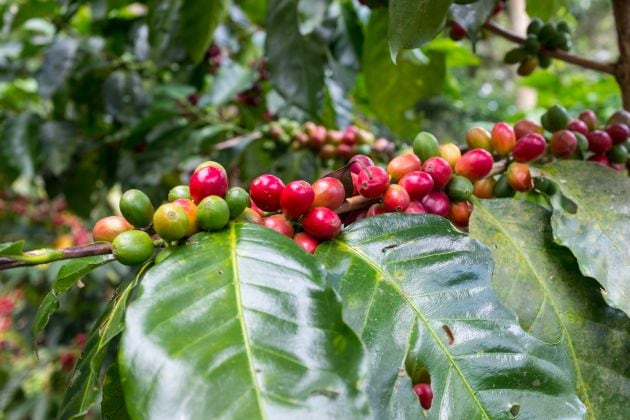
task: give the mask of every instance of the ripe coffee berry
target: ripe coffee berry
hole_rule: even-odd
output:
[[[607,156],[605,155],[594,155],[587,159],[587,160],[591,162],[593,162],[606,167],[610,166],[610,162]]]
[[[383,204],[375,203],[368,208],[367,214],[366,212],[366,217],[373,217],[385,213],[385,211],[382,205]]]
[[[543,156],[546,149],[546,140],[539,134],[534,133],[532,134],[528,134],[520,138],[517,142],[512,151],[512,155],[515,161],[525,163],[533,161]]]
[[[225,196],[228,186],[227,176],[224,169],[211,165],[202,168],[193,173],[190,179],[189,185],[190,195],[193,201],[197,204],[206,197],[212,195],[223,197]]]
[[[416,201],[411,201],[404,213],[409,214],[426,214],[427,212],[420,202]]]
[[[387,189],[384,195],[383,200],[383,208],[388,212],[401,212],[405,210],[408,206],[410,202],[410,197],[407,191],[401,186],[396,184],[391,184]]]
[[[449,219],[456,225],[462,227],[467,227],[469,223],[470,216],[473,209],[473,205],[468,201],[461,201],[452,204],[449,211]]]
[[[568,129],[574,132],[577,132],[585,136],[587,136],[590,132],[589,128],[585,122],[579,119],[574,119],[569,122]]]
[[[630,129],[627,125],[620,123],[614,123],[616,124],[611,124],[607,126],[605,130],[608,134],[614,144],[621,144],[625,142],[630,136]]]
[[[359,194],[367,198],[376,198],[385,192],[389,183],[389,177],[385,169],[377,166],[373,166],[362,169],[359,173],[357,180],[357,187]]]
[[[553,155],[557,157],[567,157],[572,155],[576,151],[577,145],[577,139],[574,133],[568,130],[561,130],[554,133],[552,137],[550,145],[550,149]]]
[[[293,239],[297,244],[307,252],[314,254],[316,249],[319,244],[319,241],[311,236],[304,232],[301,232],[294,235]]]
[[[458,161],[455,166],[455,173],[465,177],[472,181],[484,178],[491,172],[493,165],[493,159],[491,154],[487,151],[483,149],[474,149],[465,153]]]
[[[112,244],[112,253],[117,260],[123,264],[129,266],[141,264],[147,260],[152,256],[154,249],[153,241],[146,232],[138,230],[131,230],[120,233],[114,240]]]
[[[440,191],[433,191],[427,195],[422,199],[421,203],[428,213],[435,214],[443,217],[447,217],[450,207],[450,201],[448,197],[444,192]]]
[[[311,236],[322,240],[326,240],[334,238],[340,233],[342,226],[339,216],[333,210],[323,207],[316,207],[308,212],[303,219],[303,227],[305,232]]]
[[[590,133],[587,137],[589,144],[589,151],[590,151],[596,154],[604,154],[612,148],[613,143],[611,138],[607,132],[599,130],[595,130]]]
[[[290,221],[288,221],[284,215],[280,214],[275,214],[264,219],[262,224],[266,227],[276,231],[290,238],[292,238],[294,234],[294,230],[293,226]]]
[[[520,163],[514,162],[508,167],[507,174],[507,178],[509,186],[514,190],[522,192],[531,190],[533,187],[533,182],[531,176],[530,170],[528,165]]]
[[[314,182],[312,188],[314,192],[314,199],[310,207],[326,207],[334,210],[344,202],[345,198],[345,188],[339,179],[330,177],[324,177]]]
[[[350,166],[350,169],[353,174],[357,174],[364,168],[374,165],[372,159],[367,156],[363,155],[356,155],[351,158],[349,162]]]
[[[452,169],[447,161],[440,157],[431,157],[425,161],[422,167],[422,170],[427,173],[431,176],[434,182],[434,190],[439,190],[443,188],[449,181],[452,175]]]
[[[491,135],[487,130],[481,127],[474,127],[469,129],[466,136],[466,140],[469,148],[472,149],[483,149],[492,153],[493,149]]]
[[[412,200],[419,200],[433,190],[434,186],[433,178],[427,172],[419,171],[415,171],[407,174],[401,178],[398,182],[408,193]]]
[[[514,130],[517,140],[526,135],[531,134],[538,134],[542,135],[544,131],[542,126],[531,120],[527,119],[524,119],[517,122],[514,126]]]
[[[220,163],[213,161],[206,161],[201,163],[197,166],[193,172],[193,173],[198,171],[203,168],[209,166],[214,167],[222,171],[227,176],[226,170],[225,169]]]
[[[387,166],[387,171],[393,180],[397,180],[402,178],[405,175],[410,172],[419,171],[422,167],[420,159],[413,153],[407,153],[398,156],[391,160]]]
[[[300,216],[305,213],[312,205],[315,195],[313,188],[308,182],[301,180],[293,181],[286,185],[281,194],[280,203],[283,213],[290,218],[295,218]]]
[[[502,122],[495,124],[492,130],[491,135],[492,141],[492,145],[496,153],[500,155],[506,155],[511,152],[514,147],[516,143],[516,137],[515,133],[513,129],[509,124]]]
[[[282,192],[285,187],[283,182],[276,176],[269,174],[264,174],[254,179],[250,185],[250,197],[259,208],[265,211],[276,211],[280,209],[280,201]]]
[[[584,110],[579,114],[578,118],[586,124],[589,130],[595,130],[598,126],[599,124],[598,119],[594,111],[590,110]]]
[[[125,231],[132,230],[133,226],[124,218],[120,216],[107,216],[97,221],[93,228],[92,232],[93,238],[95,242],[102,241],[111,242],[121,233]]]
[[[431,408],[433,396],[431,385],[425,383],[422,383],[414,385],[413,389],[419,399],[421,405],[425,410],[429,410]]]

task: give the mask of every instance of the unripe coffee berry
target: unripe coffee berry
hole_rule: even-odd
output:
[[[223,197],[225,196],[228,186],[228,180],[224,169],[209,164],[194,172],[190,179],[189,186],[191,199],[197,204],[206,197],[212,195]]]
[[[227,203],[223,198],[213,195],[205,198],[199,203],[197,210],[197,219],[199,227],[204,230],[211,231],[216,231],[224,228],[228,224],[230,216],[230,211]]]
[[[92,232],[93,238],[95,242],[102,241],[111,242],[121,233],[127,231],[132,230],[133,226],[124,218],[120,216],[107,216],[97,221],[93,228]]]
[[[199,231],[199,228],[197,222],[197,208],[193,201],[188,199],[176,199],[171,203],[182,208],[185,212],[188,218],[188,229],[185,236],[190,236]]]
[[[456,225],[462,227],[467,227],[469,223],[470,216],[473,209],[473,205],[468,201],[459,201],[461,202],[452,203],[449,212],[449,219]]]
[[[440,157],[431,157],[425,161],[422,167],[422,171],[429,173],[433,179],[434,183],[434,190],[439,190],[444,188],[450,179],[452,175],[452,170],[448,162]]]
[[[420,132],[415,138],[413,144],[413,150],[415,155],[423,162],[430,158],[439,156],[439,144],[436,138],[431,133],[425,132]]]
[[[130,223],[136,227],[141,228],[148,226],[151,223],[154,211],[153,205],[147,195],[142,191],[135,189],[130,189],[123,194],[119,202],[119,207],[122,215]]]
[[[233,219],[239,216],[245,209],[251,205],[251,201],[249,195],[245,189],[238,187],[233,187],[228,190],[226,194],[225,200],[229,208],[230,218]]]
[[[410,202],[410,197],[407,191],[401,186],[396,184],[391,184],[387,189],[383,197],[383,208],[388,212],[401,212],[405,210],[408,206]]]
[[[473,195],[479,198],[486,199],[491,199],[494,195],[494,187],[496,183],[493,177],[488,177],[483,179],[475,181],[474,184]]]
[[[473,192],[474,188],[472,182],[468,178],[461,176],[453,176],[449,182],[446,187],[446,192],[448,196],[454,202],[468,200],[471,196]]]
[[[191,199],[190,194],[190,190],[188,185],[179,185],[174,187],[169,191],[168,196],[168,201],[171,202],[177,199]]]
[[[502,174],[497,180],[494,187],[494,195],[498,198],[507,198],[515,196],[516,191],[512,188],[508,182],[507,174]]]
[[[186,234],[189,227],[188,216],[182,207],[179,206],[172,203],[168,203],[160,206],[155,212],[153,218],[153,226],[157,234],[166,241],[174,241],[183,238]]]
[[[466,137],[467,144],[470,149],[483,149],[492,153],[493,149],[491,135],[487,130],[481,127],[474,127],[468,130]]]
[[[125,265],[131,266],[143,263],[152,256],[154,249],[153,241],[146,232],[138,230],[130,230],[121,233],[112,241],[112,252],[115,258],[120,262]]]
[[[363,169],[358,173],[357,184],[359,194],[367,198],[376,198],[385,192],[389,183],[389,177],[385,169],[377,166],[372,166]]]
[[[283,182],[276,176],[269,174],[264,174],[254,179],[250,185],[250,195],[255,204],[261,209],[265,211],[276,211],[280,209],[280,201],[282,192],[285,186]]]
[[[301,232],[294,235],[293,239],[300,247],[310,254],[314,254],[319,244],[319,241],[311,236],[304,232]]]
[[[460,158],[455,167],[455,173],[465,177],[472,181],[484,178],[491,172],[494,162],[491,154],[487,151],[483,149],[474,149],[467,152]]]
[[[461,157],[461,152],[458,146],[452,143],[448,143],[440,146],[439,150],[440,156],[447,161],[454,171],[455,166],[457,162]]]
[[[426,209],[428,213],[435,214],[443,217],[447,217],[450,207],[450,201],[448,197],[444,192],[440,191],[433,191],[424,197],[421,202],[422,206]]]
[[[407,174],[398,181],[398,184],[405,188],[412,200],[419,200],[433,190],[434,186],[433,178],[427,172],[419,171],[415,171]]]
[[[282,214],[276,214],[263,219],[262,225],[266,227],[276,231],[290,238],[292,238],[294,234],[294,230],[293,226],[289,220]]]
[[[237,222],[241,222],[257,224],[262,224],[263,220],[262,216],[257,212],[250,207],[244,209],[242,213],[234,220]]]
[[[533,182],[531,176],[530,170],[528,165],[522,163],[514,162],[508,167],[507,174],[507,179],[510,187],[517,191],[523,192],[531,190],[533,187]]]
[[[532,134],[528,134],[520,138],[517,142],[512,151],[512,155],[515,161],[525,163],[533,161],[543,156],[545,152],[547,144],[543,136],[534,133]]]
[[[333,210],[323,207],[316,207],[308,212],[303,219],[303,227],[305,232],[311,236],[322,240],[326,240],[334,238],[340,233],[342,226],[339,216]]]
[[[314,190],[308,182],[301,180],[293,181],[286,185],[281,194],[280,204],[283,212],[288,218],[295,218],[300,216],[310,209],[315,196]]]
[[[514,147],[516,143],[516,137],[515,133],[513,129],[509,124],[502,122],[495,124],[493,128],[491,133],[492,143],[493,148],[496,153],[500,155],[506,155],[510,153]]]
[[[419,171],[422,167],[420,159],[415,154],[411,153],[407,153],[400,155],[391,160],[387,166],[387,171],[393,180],[398,180],[408,173],[415,171]]]
[[[333,210],[340,206],[345,200],[345,188],[339,179],[331,177],[324,177],[314,182],[312,188],[314,194],[314,198],[310,207],[326,207]]]

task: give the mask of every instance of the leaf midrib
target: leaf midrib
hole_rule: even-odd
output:
[[[454,359],[439,337],[421,312],[407,296],[397,283],[393,280],[389,274],[373,263],[366,254],[346,243],[336,241],[339,246],[353,253],[366,262],[375,272],[380,273],[382,277],[376,279],[376,288],[383,278],[388,279],[387,283],[391,285],[394,289],[416,313],[423,323],[447,358],[453,369],[457,372],[470,394],[473,400],[479,408],[484,418],[490,420],[490,417],[481,403],[472,387],[466,379],[456,363]],[[369,306],[366,311],[369,311]]]

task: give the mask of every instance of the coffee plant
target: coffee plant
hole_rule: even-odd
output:
[[[285,418],[624,419],[630,417],[630,179],[630,60],[629,3],[613,0],[620,56],[616,63],[600,62],[571,52],[578,29],[561,5],[529,0],[526,10],[533,15],[524,38],[498,24],[512,2],[489,0],[300,1],[296,0],[95,2],[39,0],[0,4],[4,20],[0,65],[8,76],[1,90],[0,197],[0,419]],[[455,83],[449,69],[476,59],[464,42],[480,47],[494,35],[517,45],[499,55],[526,79],[564,62],[613,76],[621,91],[618,107],[565,107],[560,99],[537,114],[466,124],[466,130],[445,134],[431,128],[430,99]]]

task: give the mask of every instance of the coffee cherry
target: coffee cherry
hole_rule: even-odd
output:
[[[625,124],[626,126],[630,127],[630,111],[624,110],[625,109],[622,109],[615,111],[609,118],[606,123],[606,125],[610,125],[614,124],[619,123]]]
[[[342,141],[343,134],[341,131],[335,130],[328,130],[326,134],[326,142],[331,144],[336,145],[340,144]]]
[[[185,185],[179,185],[175,187],[174,187],[169,191],[168,196],[168,201],[171,202],[177,199],[191,199],[189,186]]]
[[[612,161],[609,165],[610,168],[618,172],[623,172],[625,168],[625,166],[624,164],[616,163],[612,163]]]
[[[422,170],[427,173],[433,178],[434,184],[434,190],[439,190],[444,188],[450,179],[452,175],[452,171],[450,166],[447,161],[439,157],[431,157],[425,161],[422,167]]]
[[[282,192],[285,186],[283,182],[276,176],[269,174],[264,174],[254,179],[250,185],[250,194],[251,198],[258,207],[265,211],[277,211],[280,207],[280,201]]]
[[[184,237],[188,231],[189,225],[188,217],[183,208],[172,203],[168,203],[160,206],[155,212],[153,216],[153,226],[157,234],[166,241],[175,241]]]
[[[577,144],[577,150],[583,154],[583,153],[587,152],[589,147],[589,143],[586,137],[582,134],[578,132],[573,132],[576,138]]]
[[[287,219],[284,215],[280,214],[276,214],[263,219],[262,225],[266,227],[276,231],[290,238],[292,238],[294,234],[294,229],[292,224]]]
[[[607,156],[605,155],[594,155],[587,159],[588,161],[596,163],[602,166],[608,167],[610,166],[610,162]]]
[[[440,191],[433,191],[427,195],[422,199],[421,203],[428,213],[435,214],[443,217],[447,217],[450,207],[450,201],[448,197],[444,192]]]
[[[387,171],[393,180],[397,180],[402,178],[405,175],[410,172],[419,171],[422,167],[420,159],[413,153],[407,153],[398,156],[391,160],[387,166]]]
[[[335,146],[331,144],[324,144],[320,150],[319,155],[322,160],[328,160],[333,159],[336,155],[336,146]]]
[[[531,120],[527,119],[524,119],[517,122],[514,126],[514,130],[517,140],[526,135],[531,134],[538,134],[542,135],[544,131],[542,126]]]
[[[575,151],[577,147],[577,139],[575,135],[571,131],[567,130],[561,130],[554,133],[552,137],[550,145],[550,149],[553,155],[557,157],[567,157],[572,155]]]
[[[461,157],[461,152],[458,146],[452,143],[448,143],[440,146],[439,150],[440,156],[447,161],[454,171],[455,166],[457,162]]]
[[[622,123],[609,124],[611,125],[606,126],[605,130],[608,134],[614,144],[620,144],[625,143],[630,135],[630,128],[626,125]]]
[[[417,171],[413,171],[402,177],[398,182],[408,193],[412,200],[419,200],[433,190],[434,186],[433,178],[427,172]]]
[[[493,150],[491,135],[487,130],[481,127],[474,127],[468,130],[466,137],[467,144],[470,149],[483,149],[491,153]]]
[[[610,163],[625,164],[628,159],[628,151],[623,144],[615,144],[607,154],[608,160],[609,158]]]
[[[217,231],[223,229],[228,224],[230,216],[230,212],[228,204],[223,198],[215,195],[211,195],[203,199],[199,204],[197,210],[197,219],[199,226],[202,230],[213,231]]]
[[[569,122],[567,129],[572,131],[575,132],[581,133],[582,135],[587,136],[590,132],[589,128],[585,122],[579,119],[574,119]]]
[[[515,161],[525,163],[533,161],[543,156],[545,152],[547,144],[545,138],[539,134],[532,133],[524,136],[519,139],[513,149],[512,154]]]
[[[419,399],[421,405],[425,410],[429,410],[431,408],[433,396],[431,385],[426,383],[422,383],[414,385],[413,389]]]
[[[589,151],[590,151],[596,154],[603,154],[612,148],[613,143],[611,138],[607,132],[599,130],[596,130],[589,133],[587,137],[589,144]]]
[[[420,202],[416,201],[411,201],[404,213],[409,214],[426,214],[427,212]]]
[[[122,196],[119,202],[119,207],[122,214],[126,220],[136,227],[141,228],[148,226],[152,220],[154,209],[150,200],[144,192],[136,189],[132,189],[125,192]]]
[[[352,156],[354,155],[355,147],[347,144],[341,144],[337,146],[336,151],[336,155],[344,159],[348,159]]]
[[[293,239],[300,247],[310,254],[314,254],[320,242],[311,236],[304,232],[301,232],[294,235]]]
[[[314,182],[312,188],[314,194],[314,198],[310,207],[326,207],[333,210],[340,206],[345,200],[345,188],[339,179],[330,177],[324,177]],[[303,214],[308,208],[304,212],[299,214]]]
[[[487,151],[483,149],[474,149],[465,153],[457,163],[455,167],[455,174],[463,176],[473,181],[484,178],[491,172],[494,162],[491,154]]]
[[[474,186],[473,193],[476,197],[484,199],[491,199],[494,195],[494,189],[496,182],[493,177],[486,177],[488,178],[481,179],[474,182]]]
[[[386,212],[401,212],[405,210],[408,206],[410,202],[410,197],[407,191],[401,186],[396,184],[391,184],[387,189],[383,197],[383,207]]]
[[[358,190],[359,194],[367,198],[376,198],[385,192],[389,183],[389,177],[385,169],[377,166],[372,166],[361,170],[358,175]]]
[[[456,202],[468,200],[471,196],[473,192],[474,188],[472,182],[468,178],[461,176],[455,176],[452,177],[452,178],[447,185],[445,190],[448,196],[451,200]]]
[[[349,162],[351,173],[358,174],[363,168],[375,165],[372,160],[372,159],[367,156],[363,155],[356,155],[351,158]]]
[[[229,208],[230,218],[233,219],[239,216],[247,207],[251,205],[251,201],[249,195],[245,189],[238,187],[233,187],[228,190],[226,194],[225,200]]]
[[[356,137],[357,129],[356,127],[351,125],[346,128],[342,133],[341,142],[344,144],[352,146],[352,145],[356,144],[357,140]]]
[[[451,39],[455,40],[456,41],[463,39],[467,36],[467,32],[464,27],[463,27],[459,24],[456,22],[452,22],[451,27],[450,35]]]
[[[146,232],[138,230],[131,230],[120,233],[112,242],[112,251],[115,258],[121,263],[125,265],[131,266],[140,264],[146,261],[152,256],[154,249],[153,242],[151,238]]]
[[[286,185],[281,194],[280,203],[283,213],[289,218],[296,218],[300,216],[310,209],[315,196],[314,190],[308,182],[301,180],[293,181]]]
[[[303,219],[303,228],[306,233],[318,239],[325,240],[331,239],[335,237],[340,233],[342,226],[339,216],[333,210],[323,207],[316,207],[308,212]]]
[[[439,156],[439,144],[436,138],[431,133],[425,132],[420,132],[415,138],[413,144],[413,151],[416,156],[423,162],[430,158]]]
[[[506,155],[510,153],[514,147],[516,143],[516,137],[515,133],[513,129],[509,124],[502,122],[494,124],[491,134],[491,139],[493,148],[496,153],[500,155]]]
[[[597,129],[599,124],[598,118],[594,111],[588,109],[583,111],[579,114],[578,119],[584,122],[587,126],[590,132],[591,131]]]
[[[473,205],[468,201],[459,201],[461,202],[452,203],[449,212],[449,219],[456,225],[462,227],[467,227],[469,223],[470,216],[473,209]]]
[[[566,109],[559,105],[554,105],[548,109],[546,113],[542,115],[541,121],[544,128],[551,132],[553,132],[566,129],[569,123],[570,118],[568,113]]]
[[[507,170],[507,177],[508,183],[514,190],[522,192],[531,190],[533,187],[533,182],[531,176],[530,170],[528,165],[521,163],[515,162],[510,164]]]
[[[261,215],[256,211],[251,208],[247,207],[235,220],[237,222],[251,223],[258,224],[262,224],[263,219]]]
[[[199,228],[197,222],[197,207],[192,200],[186,199],[176,199],[171,203],[182,208],[185,212],[187,216],[188,220],[188,229],[186,232],[185,236],[190,236],[199,231]]]
[[[502,174],[497,180],[494,187],[494,195],[498,198],[507,198],[515,196],[516,191],[512,188],[508,182],[507,174]]]
[[[208,167],[213,167],[223,172],[226,176],[227,178],[227,173],[225,169],[220,163],[213,161],[207,161],[200,163],[195,169],[193,172],[194,174],[203,168]]]
[[[375,203],[368,208],[367,214],[366,212],[366,217],[373,217],[385,213],[385,210],[382,205],[383,204]]]
[[[212,165],[208,165],[201,168],[192,174],[189,184],[191,198],[197,205],[206,197],[212,195],[223,197],[225,196],[228,186],[228,180],[224,169]]]
[[[325,127],[319,125],[315,125],[314,129],[310,132],[305,130],[309,138],[308,140],[308,144],[311,148],[315,149],[319,149],[324,143],[326,139],[326,135],[327,133]]]
[[[93,228],[92,233],[94,241],[97,242],[102,241],[111,242],[121,233],[127,231],[132,230],[133,226],[124,218],[120,216],[108,216],[97,221]]]

